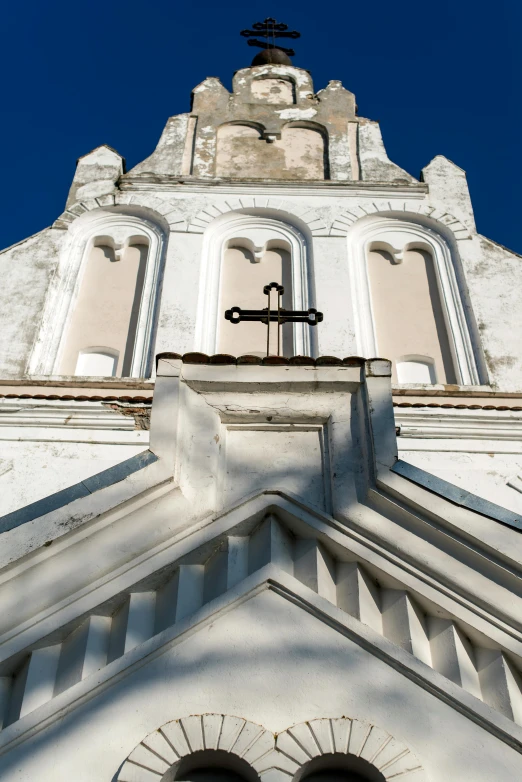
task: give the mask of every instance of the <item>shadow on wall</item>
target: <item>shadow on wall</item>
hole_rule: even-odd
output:
[[[51,747],[53,774],[73,773],[77,763],[83,766],[85,779],[107,779],[107,765],[112,766],[112,782],[116,782],[121,766],[138,743],[165,722],[195,713],[228,713],[261,723],[269,718],[271,730],[283,730],[293,723],[319,716],[356,716],[368,720],[384,711],[403,721],[403,732],[420,730],[419,723],[425,721],[426,733],[429,715],[419,714],[415,686],[374,658],[370,658],[364,649],[272,591],[265,591],[227,611],[213,616],[199,627],[199,633],[183,636],[161,656],[133,671],[76,708],[31,738],[30,756],[25,742],[0,758],[0,772],[3,777],[19,775],[22,767],[49,769],[49,752]],[[461,746],[456,742],[445,746],[445,757],[440,760],[441,773],[459,765]],[[393,725],[382,726],[393,732]]]

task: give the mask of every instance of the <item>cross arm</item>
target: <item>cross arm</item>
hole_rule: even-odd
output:
[[[323,321],[323,313],[319,312],[314,308],[310,308],[302,311],[293,311],[284,309],[276,310],[244,310],[237,306],[225,311],[225,319],[234,324],[246,321],[263,322],[261,323],[276,322],[283,324],[289,322],[304,322],[314,326]]]

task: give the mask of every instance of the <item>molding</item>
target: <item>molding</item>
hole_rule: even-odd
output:
[[[309,270],[312,264],[311,249],[304,235],[294,226],[277,219],[232,212],[216,222],[215,217],[209,211],[205,213],[208,223],[203,242],[195,340],[196,349],[206,354],[213,354],[217,352],[218,334],[221,273],[224,251],[228,240],[241,237],[242,232],[250,232],[261,229],[270,232],[274,239],[280,238],[291,247],[291,255],[293,308],[297,310],[306,310],[312,305],[313,295],[309,288],[311,276]],[[295,323],[293,329],[294,355],[313,355],[312,340],[307,323]]]
[[[125,761],[117,777],[117,782],[150,782],[152,774],[160,782],[166,772],[183,758],[201,750],[221,750],[240,758],[251,765],[262,777],[266,764],[266,756],[274,747],[274,734],[261,726],[239,717],[229,715],[206,713],[182,718],[165,724],[148,735],[131,753]]]
[[[135,671],[160,656],[198,630],[208,626],[237,606],[268,589],[296,605],[390,666],[438,699],[442,701],[518,752],[522,752],[522,728],[414,657],[370,628],[324,599],[293,577],[268,564],[237,586],[204,606],[191,616],[146,641],[100,670],[79,682],[0,732],[0,755],[37,734]]]
[[[105,195],[79,202],[64,211],[51,227],[59,229],[68,229],[78,218],[87,213],[102,209],[109,209],[113,207],[142,207],[152,210],[162,217],[171,230],[186,230],[187,226],[186,222],[180,213],[173,209],[172,202],[151,196],[145,198],[126,193],[115,191],[115,193]]]
[[[427,782],[427,777],[419,761],[405,744],[379,727],[354,718],[341,717],[317,719],[295,725],[278,734],[276,738],[276,752],[282,752],[287,761],[282,767],[288,775],[292,775],[287,762],[293,764],[294,775],[302,765],[303,751],[310,760],[325,755],[337,753],[348,754],[361,758],[379,770],[387,781],[404,776],[417,782]]]
[[[450,213],[442,209],[437,208],[424,201],[420,205],[417,201],[405,200],[401,203],[388,201],[373,202],[351,207],[336,218],[330,231],[331,236],[346,236],[352,225],[362,218],[375,214],[382,214],[401,211],[427,217],[441,224],[446,229],[450,229],[457,240],[471,239],[470,231],[460,220]]]
[[[148,449],[120,463],[69,487],[0,517],[0,533],[6,532],[61,508],[76,500],[86,497],[100,490],[122,481],[126,478],[151,464],[158,461],[158,457]]]
[[[392,468],[393,472],[422,487],[442,497],[452,503],[492,519],[506,526],[522,531],[522,519],[519,515],[453,484],[452,484],[405,461],[398,460]]]
[[[362,758],[379,770],[387,781],[408,774],[408,778],[414,777],[416,782],[423,782],[426,777],[421,765],[406,745],[377,726],[348,717],[315,719],[294,726],[275,735],[263,727],[236,716],[217,714],[197,714],[167,723],[151,733],[136,747],[123,764],[116,782],[150,782],[152,773],[160,781],[165,773],[184,757],[203,749],[219,749],[242,758],[251,765],[262,779],[266,775],[272,780],[289,780],[303,765],[303,752],[310,760],[324,754],[341,753]]]
[[[4,439],[2,429],[15,427],[19,429],[29,428],[62,429],[114,430],[135,431],[135,421],[133,415],[125,415],[100,402],[78,402],[74,403],[54,401],[20,399],[16,402],[11,399],[0,399],[0,439]],[[19,433],[18,439],[24,439]]]
[[[327,224],[314,209],[277,198],[270,198],[255,196],[245,196],[243,197],[231,197],[227,201],[207,206],[196,215],[188,226],[188,231],[192,233],[204,233],[216,217],[232,212],[249,209],[257,209],[262,210],[266,213],[270,211],[290,215],[297,218],[307,226],[313,236],[328,236]]]
[[[429,191],[428,184],[418,182],[404,183],[349,181],[321,180],[314,182],[308,180],[299,182],[284,180],[229,180],[222,178],[204,179],[192,177],[146,175],[134,176],[128,174],[120,178],[119,185],[121,192],[138,192],[163,191],[183,193],[206,193],[210,191],[220,193],[270,194],[276,191],[283,191],[291,195],[316,195],[337,197],[346,193],[354,197],[367,195],[368,190],[381,197],[394,197],[398,195],[414,198],[424,198]]]
[[[458,382],[462,385],[478,386],[481,381],[479,367],[476,360],[471,326],[468,322],[465,304],[466,295],[458,258],[441,235],[430,227],[415,219],[415,215],[396,216],[380,214],[357,222],[348,234],[349,264],[357,341],[357,352],[364,356],[379,355],[375,323],[373,312],[367,258],[369,245],[385,234],[387,242],[395,231],[403,235],[400,239],[400,250],[422,246],[430,252],[433,258],[436,275]],[[404,234],[409,234],[412,240],[404,244]]]
[[[463,410],[404,408],[394,407],[394,413],[396,425],[400,426],[400,439],[407,438],[472,440],[503,441],[512,441],[520,444],[522,440],[522,412],[508,411],[494,411],[484,410],[479,412]]]
[[[94,238],[99,235],[118,229],[129,236],[139,234],[147,238],[148,242],[147,264],[141,299],[131,370],[131,376],[140,378],[147,377],[150,373],[155,320],[166,244],[165,232],[159,223],[141,215],[102,210],[96,205],[97,211],[78,220],[70,229],[60,257],[57,271],[53,278],[46,298],[40,331],[30,357],[28,375],[58,375],[61,356],[75,302],[79,293],[84,270]]]
[[[58,596],[52,605],[5,633],[0,639],[0,658],[3,671],[11,669],[8,661],[18,659],[21,654],[63,638],[92,614],[104,614],[108,605],[114,606],[115,597],[123,601],[125,596],[154,581],[155,574],[163,573],[188,562],[201,564],[231,536],[250,536],[267,514],[275,513],[283,526],[299,537],[315,539],[323,543],[334,557],[350,556],[373,573],[378,573],[379,581],[390,588],[407,590],[428,614],[434,615],[441,610],[459,624],[479,644],[498,646],[517,659],[522,656],[522,638],[517,630],[505,623],[494,613],[473,602],[473,595],[459,595],[429,574],[421,571],[414,565],[405,564],[400,557],[367,540],[365,536],[279,492],[266,492],[241,503],[232,510],[214,519],[204,518],[151,549],[134,557],[130,561],[111,570],[95,581],[60,600]],[[73,537],[68,540],[56,541],[57,546],[75,545],[79,541]],[[47,548],[39,554],[48,564],[53,555]]]

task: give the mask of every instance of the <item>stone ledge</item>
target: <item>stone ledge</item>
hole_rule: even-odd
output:
[[[67,488],[46,497],[10,513],[0,518],[0,533],[6,532],[20,526],[25,523],[45,515],[78,499],[85,497],[99,490],[123,480],[130,475],[157,461],[158,457],[150,451],[145,451]]]
[[[466,508],[522,532],[522,519],[514,513],[496,504],[482,498],[402,460],[398,460],[391,469],[397,474],[458,506]]]

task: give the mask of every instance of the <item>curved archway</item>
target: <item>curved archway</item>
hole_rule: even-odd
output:
[[[301,782],[309,778],[311,782],[319,771],[335,770],[353,774],[352,782],[386,782],[406,774],[416,782],[427,782],[422,766],[407,746],[377,726],[345,717],[339,718],[317,719],[295,725],[278,735],[276,741],[276,750],[284,754],[288,761],[285,767],[292,777],[292,782]],[[346,776],[346,782],[351,778]]]
[[[48,292],[40,332],[29,362],[29,374],[59,374],[69,325],[90,251],[95,247],[102,251],[107,248],[113,261],[118,261],[126,248],[142,245],[148,248],[140,279],[139,296],[134,303],[132,313],[133,337],[126,368],[129,377],[146,377],[150,374],[152,345],[155,327],[155,320],[166,240],[166,233],[161,216],[156,220],[140,211],[136,214],[128,209],[115,208],[101,209],[86,213],[72,223],[61,253],[56,274]]]
[[[356,222],[347,233],[352,296],[355,317],[358,351],[363,355],[370,356],[378,354],[375,320],[368,269],[368,250],[372,248],[382,249],[389,254],[395,263],[401,263],[404,252],[411,250],[427,251],[432,256],[437,288],[449,342],[457,383],[463,385],[476,385],[487,381],[466,287],[456,248],[437,230],[429,225],[425,217],[421,222],[418,215],[388,213],[366,217]]]
[[[315,719],[295,725],[276,735],[259,725],[235,716],[213,713],[186,717],[166,723],[143,739],[128,756],[122,765],[115,782],[148,782],[155,777],[160,782],[175,782],[183,769],[208,769],[213,757],[222,770],[228,769],[247,782],[254,782],[257,778],[280,782],[303,782],[321,769],[339,769],[361,776],[363,782],[385,782],[405,775],[414,782],[428,782],[422,766],[406,744],[375,725],[347,717]],[[202,779],[193,782],[208,782]],[[356,778],[351,782],[362,782]]]
[[[218,326],[223,316],[219,308],[224,252],[231,240],[236,244],[242,240],[261,251],[265,248],[274,247],[280,242],[284,248],[289,250],[292,299],[291,304],[294,309],[303,310],[313,306],[312,276],[310,272],[312,262],[310,246],[304,233],[287,221],[263,214],[263,210],[256,210],[256,214],[230,213],[215,220],[206,231],[203,244],[202,273],[199,297],[195,344],[197,349],[210,355],[218,351]],[[294,355],[314,355],[315,348],[307,324],[295,324],[292,339],[292,351]]]
[[[243,196],[239,198],[230,198],[223,202],[216,202],[198,213],[189,226],[188,231],[194,233],[202,233],[216,221],[222,218],[216,218],[216,213],[223,216],[228,215],[233,212],[241,214],[265,214],[270,217],[288,222],[302,233],[309,231],[311,236],[327,236],[328,232],[326,224],[318,212],[309,207],[275,197],[257,196]]]
[[[262,760],[274,747],[274,736],[261,726],[238,717],[220,714],[205,714],[186,717],[167,723],[147,736],[131,753],[123,764],[117,777],[117,782],[125,782],[131,778],[134,782],[149,782],[151,775],[156,775],[159,782],[169,782],[182,778],[178,775],[185,770],[207,769],[216,763],[220,769],[227,770],[246,782],[256,782],[263,767]],[[196,782],[205,782],[202,778]]]

